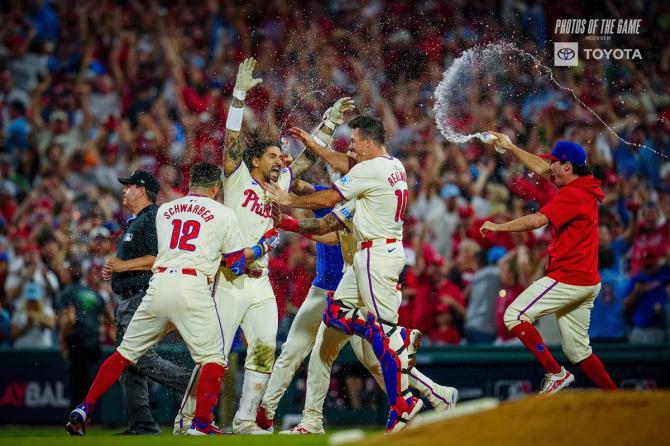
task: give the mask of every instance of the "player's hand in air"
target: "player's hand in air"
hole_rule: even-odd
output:
[[[258,244],[262,249],[262,255],[266,254],[270,252],[278,246],[280,242],[280,236],[278,232],[274,227],[265,233],[259,240]]]
[[[338,125],[342,124],[344,121],[344,114],[355,109],[354,101],[348,97],[343,97],[337,101],[329,108],[324,113],[321,123],[318,125],[313,133],[314,139],[320,146],[330,147],[332,143],[334,133]]]
[[[486,236],[488,232],[495,232],[497,229],[498,224],[491,222],[493,221],[486,221],[480,228],[480,234],[484,237]]]
[[[349,112],[355,109],[355,104],[352,98],[348,97],[343,97],[334,103],[330,108],[325,111],[322,119],[327,120],[331,122],[336,125],[341,125],[344,121],[343,117],[345,113]]]
[[[514,146],[509,136],[503,133],[490,131],[486,132],[496,136],[495,140],[490,143],[492,143],[499,147],[507,150]]]
[[[291,194],[279,187],[276,183],[269,182],[264,184],[263,183],[263,187],[270,197],[275,202],[280,205],[288,206],[291,202]]]
[[[262,82],[261,78],[253,79],[253,74],[256,64],[256,60],[250,57],[245,59],[239,66],[235,84],[233,92],[233,96],[238,99],[244,101],[247,92],[257,85]]]
[[[310,134],[300,128],[296,127],[292,127],[287,131],[288,135],[301,141],[307,149],[316,154],[319,147],[320,147]]]

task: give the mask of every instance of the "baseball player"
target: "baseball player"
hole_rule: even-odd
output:
[[[548,249],[547,275],[534,282],[510,304],[504,315],[505,325],[536,357],[542,364],[546,372],[539,395],[549,395],[557,392],[574,382],[574,376],[556,361],[533,324],[545,314],[556,313],[563,351],[572,364],[578,364],[582,371],[601,389],[614,390],[616,386],[600,360],[591,350],[588,333],[591,308],[601,286],[597,263],[598,253],[598,204],[605,198],[600,186],[601,182],[592,176],[591,166],[587,164],[587,154],[584,148],[574,142],[560,141],[555,144],[550,154],[538,157],[515,146],[507,135],[491,132],[497,138],[493,141],[499,149],[508,150],[520,160],[528,169],[552,181],[559,189],[558,193],[536,213],[527,215],[506,223],[498,224],[488,221],[480,228],[482,236],[492,231],[517,232],[536,229],[549,224],[554,235]]]
[[[345,343],[349,341],[358,359],[369,371],[383,390],[384,383],[380,365],[369,344],[358,337],[348,335],[326,327],[322,320],[327,293],[335,290],[342,276],[343,267],[351,266],[356,246],[351,230],[351,222],[355,205],[353,201],[334,208],[314,210],[315,218],[323,218],[333,211],[348,229],[321,236],[302,234],[316,241],[316,277],[306,299],[296,315],[281,353],[276,362],[267,388],[257,414],[257,424],[263,429],[272,430],[273,418],[280,400],[299,366],[311,350],[307,376],[307,393],[303,419],[297,426],[279,433],[286,434],[324,433],[322,411],[330,380],[331,367]],[[438,385],[413,367],[409,379],[410,387],[415,388],[438,410],[446,410],[454,407],[458,396],[457,389]],[[280,223],[277,228],[290,230],[300,226],[301,222],[282,214],[278,219]],[[314,186],[318,190],[326,190],[326,186]],[[325,245],[338,242],[335,246]]]
[[[71,435],[84,435],[86,426],[96,402],[119,378],[129,364],[133,364],[166,333],[175,327],[186,344],[194,361],[201,366],[200,377],[196,392],[195,416],[188,431],[192,435],[216,434],[220,432],[212,423],[212,412],[217,401],[227,360],[223,347],[225,342],[218,318],[217,304],[211,291],[210,284],[220,265],[222,253],[226,253],[224,260],[234,274],[244,274],[247,261],[254,261],[272,249],[279,240],[275,232],[264,235],[255,246],[243,250],[239,238],[239,227],[234,213],[214,199],[221,189],[221,170],[212,164],[201,163],[193,166],[190,172],[190,190],[188,196],[163,204],[158,210],[156,220],[158,243],[158,253],[153,268],[153,276],[146,294],[130,323],[122,342],[116,350],[102,365],[84,401],[71,412],[66,428]]]
[[[232,209],[240,223],[240,236],[243,243],[252,243],[273,227],[271,203],[262,186],[272,182],[282,189],[302,193],[314,192],[313,187],[297,179],[318,159],[306,150],[287,168],[282,168],[280,142],[257,131],[241,135],[244,101],[247,92],[263,80],[252,78],[256,62],[253,58],[248,58],[240,65],[227,120],[226,145],[223,161],[225,196],[224,204]],[[268,276],[268,258],[262,258],[248,266],[248,274],[233,280],[224,270],[216,282],[219,305],[227,310],[221,313],[221,321],[225,336],[224,353],[229,353],[236,330],[241,325],[248,344],[242,393],[233,424],[233,432],[240,434],[268,434],[265,430],[259,429],[255,422],[257,410],[274,366],[278,320],[276,301]],[[326,111],[321,122],[316,128],[315,135],[323,144],[329,144],[336,126],[343,122],[342,115],[353,108],[353,101],[349,98],[342,98]],[[180,409],[175,426],[187,425],[187,421],[191,415],[184,405]]]
[[[353,238],[351,221],[354,211],[355,201],[333,208],[315,209],[315,218],[322,218],[332,212],[336,213],[347,229],[322,236],[302,234],[316,241],[316,277],[306,299],[296,315],[281,353],[276,362],[266,391],[258,411],[256,421],[259,427],[271,431],[275,412],[280,401],[296,371],[310,350],[314,353],[310,357],[307,378],[307,394],[303,420],[296,426],[280,433],[300,434],[323,433],[323,405],[329,384],[331,367],[345,343],[349,341],[358,359],[370,372],[380,386],[384,388],[380,365],[369,344],[358,337],[352,337],[326,327],[321,320],[327,292],[335,290],[342,276],[343,269],[351,265],[356,246]],[[436,410],[445,410],[454,407],[459,394],[455,388],[438,385],[414,368],[409,377],[410,386],[418,390],[432,405]],[[326,160],[328,166],[337,171],[330,174],[334,181],[340,176],[338,172],[347,173],[356,162],[355,154],[350,151],[345,154],[335,152],[313,141],[307,133],[298,128],[291,128],[288,133],[303,142],[306,148]],[[275,227],[291,231],[301,223],[285,215],[276,215]],[[316,185],[315,190],[324,190],[328,187]]]
[[[372,345],[375,355],[381,364],[387,396],[391,407],[386,432],[399,431],[421,408],[424,402],[411,394],[408,384],[408,373],[411,369],[408,351],[414,340],[410,338],[411,331],[397,326],[398,310],[401,300],[397,282],[405,261],[402,243],[402,227],[408,194],[405,168],[400,161],[388,155],[384,147],[384,128],[380,120],[360,115],[348,123],[353,130],[350,147],[359,161],[349,172],[334,183],[333,188],[302,196],[293,195],[273,184],[267,186],[268,192],[278,204],[296,208],[315,209],[334,206],[338,202],[356,199],[356,211],[353,217],[353,231],[359,250],[355,253],[352,266],[346,270],[334,294],[328,296],[323,318],[326,325],[350,335],[355,334],[366,339]],[[332,213],[322,219],[308,219],[297,232],[316,232],[323,234],[344,228],[344,224]]]

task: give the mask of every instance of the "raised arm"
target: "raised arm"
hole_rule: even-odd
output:
[[[518,147],[512,143],[509,137],[505,134],[494,132],[487,132],[496,136],[496,140],[489,142],[507,150],[508,150],[513,154],[530,170],[546,179],[550,179],[549,164],[545,159],[526,151]]]
[[[242,157],[244,150],[244,145],[241,139],[241,130],[243,115],[244,102],[247,92],[263,81],[259,78],[253,79],[253,72],[256,65],[256,60],[252,58],[248,58],[239,66],[235,86],[233,92],[233,99],[228,114],[226,125],[225,149],[223,153],[223,160],[224,174],[228,175],[232,174],[242,161]]]
[[[345,113],[352,111],[355,107],[353,100],[348,97],[343,97],[334,103],[323,115],[322,120],[312,133],[312,137],[303,131],[289,132],[290,135],[295,137],[300,140],[305,144],[305,149],[296,159],[291,166],[293,173],[295,179],[300,178],[303,173],[309,169],[320,156],[324,157],[331,153],[338,153],[328,149],[332,144],[334,132],[338,125],[344,122],[343,118]],[[310,140],[310,146],[308,146],[306,140]]]
[[[354,161],[345,154],[332,150],[320,145],[305,131],[296,127],[289,129],[288,134],[293,137],[300,140],[305,146],[305,150],[295,162],[291,166],[295,174],[295,170],[294,166],[304,154],[305,158],[311,157],[315,160],[320,157],[335,170],[341,173],[347,173],[353,165]]]
[[[537,212],[538,213],[529,214],[505,223],[497,224],[491,221],[487,221],[480,227],[480,232],[482,236],[486,236],[487,232],[522,232],[537,229],[549,223],[549,219],[544,214]]]

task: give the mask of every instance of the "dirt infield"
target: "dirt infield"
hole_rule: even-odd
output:
[[[670,391],[640,392],[624,391],[613,393],[594,391],[565,391],[555,396],[547,398],[530,397],[519,401],[502,404],[496,409],[413,428],[409,427],[394,435],[380,435],[358,442],[357,446],[369,445],[410,446],[430,445],[449,446],[492,446],[496,445],[531,446],[565,445],[574,446],[600,446],[633,445],[637,446],[670,445]]]

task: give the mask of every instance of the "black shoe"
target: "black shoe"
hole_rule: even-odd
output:
[[[119,435],[123,436],[128,435],[161,435],[161,432],[158,426],[153,426],[137,425],[126,430],[113,435]]]

